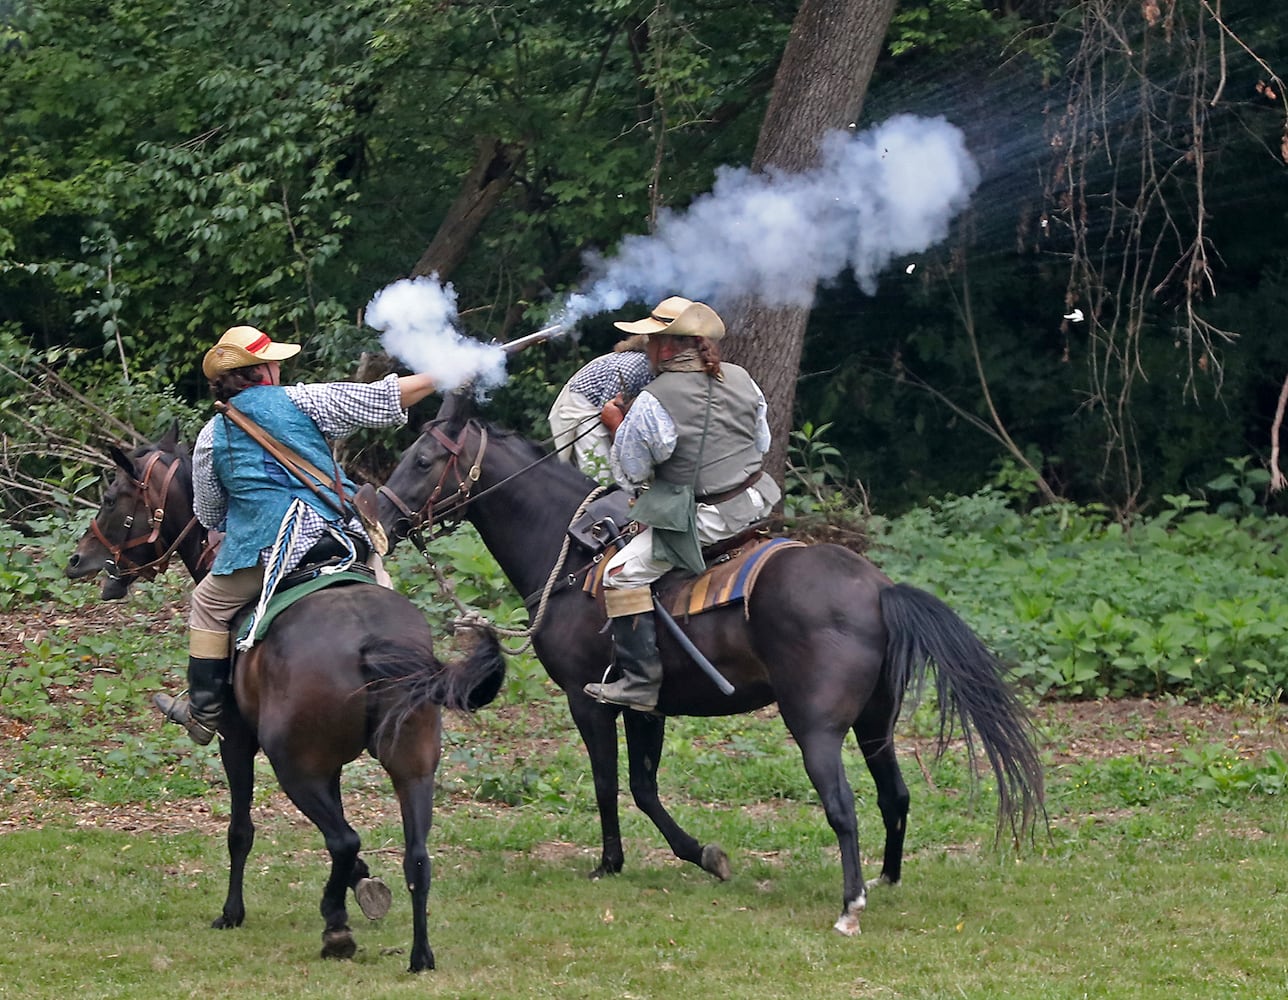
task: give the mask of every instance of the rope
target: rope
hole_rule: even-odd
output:
[[[248,621],[244,638],[238,641],[237,648],[242,651],[249,650],[256,643],[258,625],[284,572],[284,567],[287,563],[295,546],[297,531],[304,504],[299,498],[294,498],[279,526],[269,557],[265,565],[262,588],[257,604]]]
[[[478,610],[467,605],[459,599],[454,586],[434,561],[427,559],[430,568],[439,584],[441,591],[447,594],[461,614],[452,623],[452,627],[490,628],[499,635],[510,638],[521,638],[525,640],[518,648],[505,648],[507,655],[516,656],[528,651],[532,644],[532,636],[544,619],[549,600],[567,557],[571,542],[571,537],[566,529],[560,552],[541,592],[537,610],[526,629],[510,629],[490,623]],[[612,488],[601,484],[595,487],[583,500],[569,522],[569,527],[579,519],[592,502]]]

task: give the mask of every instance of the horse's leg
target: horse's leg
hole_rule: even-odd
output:
[[[592,700],[579,690],[569,695],[570,712],[581,735],[590,760],[595,796],[600,819],[602,848],[601,861],[598,867],[590,873],[590,878],[595,879],[620,872],[625,862],[620,830],[617,798],[618,792],[616,712]]]
[[[695,864],[724,881],[732,877],[729,862],[723,850],[715,844],[703,845],[679,825],[662,804],[658,795],[657,772],[664,743],[665,719],[659,716],[629,710],[624,717],[628,752],[630,789],[635,802],[663,835],[676,857]]]
[[[877,790],[877,799],[885,830],[885,840],[882,867],[879,877],[869,882],[868,887],[898,884],[901,878],[902,857],[910,797],[898,763],[893,740],[893,726],[899,707],[876,697],[865,708],[854,728],[854,732]]]
[[[843,872],[843,901],[841,914],[833,928],[846,936],[860,933],[859,919],[866,905],[866,890],[862,876],[853,789],[845,772],[841,751],[845,732],[837,732],[830,728],[796,724],[785,711],[784,719],[801,749],[805,769],[821,800],[827,819],[837,838]]]
[[[431,863],[426,844],[431,825],[434,790],[434,772],[414,777],[399,776],[394,768],[390,773],[400,805],[403,825],[405,851],[403,865],[405,878],[411,897],[413,924],[412,947],[409,972],[418,972],[435,969],[435,959],[428,940],[427,921],[428,900],[432,876]]]
[[[322,832],[332,865],[319,907],[324,921],[322,957],[348,959],[356,953],[356,947],[348,921],[346,898],[360,850],[360,838],[345,818],[340,793],[340,772],[338,768],[329,776],[295,773],[289,759],[280,759],[266,746],[268,755],[283,790],[297,807]]]
[[[212,927],[219,929],[237,927],[243,923],[245,915],[243,890],[245,865],[253,844],[255,831],[251,811],[254,782],[254,759],[259,747],[254,733],[232,706],[225,707],[225,722],[219,748],[230,791],[230,814],[227,832],[227,844],[230,864],[227,896],[220,916],[212,922]]]

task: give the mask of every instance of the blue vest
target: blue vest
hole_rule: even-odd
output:
[[[227,417],[218,414],[213,421],[213,466],[228,495],[227,531],[211,572],[221,576],[258,563],[260,550],[272,545],[292,500],[298,498],[316,509],[327,521],[338,522],[344,520]],[[262,427],[266,432],[327,473],[337,468],[326,438],[311,417],[293,404],[282,386],[256,386],[241,391],[232,404]],[[348,496],[357,491],[355,485],[341,472],[341,481]],[[333,490],[323,490],[335,503],[340,503]]]

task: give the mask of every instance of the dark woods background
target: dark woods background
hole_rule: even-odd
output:
[[[245,321],[307,346],[290,378],[355,377],[359,358],[379,345],[358,314],[374,292],[401,276],[436,273],[454,285],[469,334],[504,339],[531,331],[584,275],[583,253],[605,251],[711,187],[718,166],[749,163],[787,32],[809,4],[732,2],[467,4],[420,0],[271,6],[235,2],[105,4],[89,0],[0,1],[0,422],[7,445],[0,472],[8,516],[88,490],[104,444],[132,427],[149,436],[177,417],[191,434],[207,407],[198,358],[223,327]],[[1284,144],[1288,9],[1249,0],[903,0],[896,9],[858,128],[902,112],[944,116],[965,131],[985,181],[946,243],[889,267],[872,297],[845,279],[820,290],[807,332],[792,426],[809,426],[840,451],[838,477],[862,482],[872,509],[891,514],[927,498],[999,483],[1023,498],[1102,503],[1118,514],[1155,508],[1174,493],[1227,500],[1248,484],[1255,505],[1283,509],[1264,489],[1275,407],[1288,362],[1281,326],[1288,299],[1288,178]],[[616,338],[606,315],[587,323],[580,339],[523,352],[493,404],[497,420],[542,436],[544,413],[564,377]],[[358,439],[347,457],[377,478],[403,441]]]

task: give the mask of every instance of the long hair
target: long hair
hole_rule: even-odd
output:
[[[665,338],[676,346],[677,352],[669,361],[679,357],[693,357],[700,363],[702,371],[710,377],[721,378],[720,368],[721,358],[718,344],[714,341],[703,337],[685,336],[677,336],[666,334],[650,334],[650,337]],[[696,369],[685,366],[683,370],[691,371]],[[666,369],[667,362],[663,362],[662,368]]]
[[[256,385],[267,384],[263,372],[256,365],[229,370],[208,381],[211,395],[219,402],[228,402],[245,389]]]

